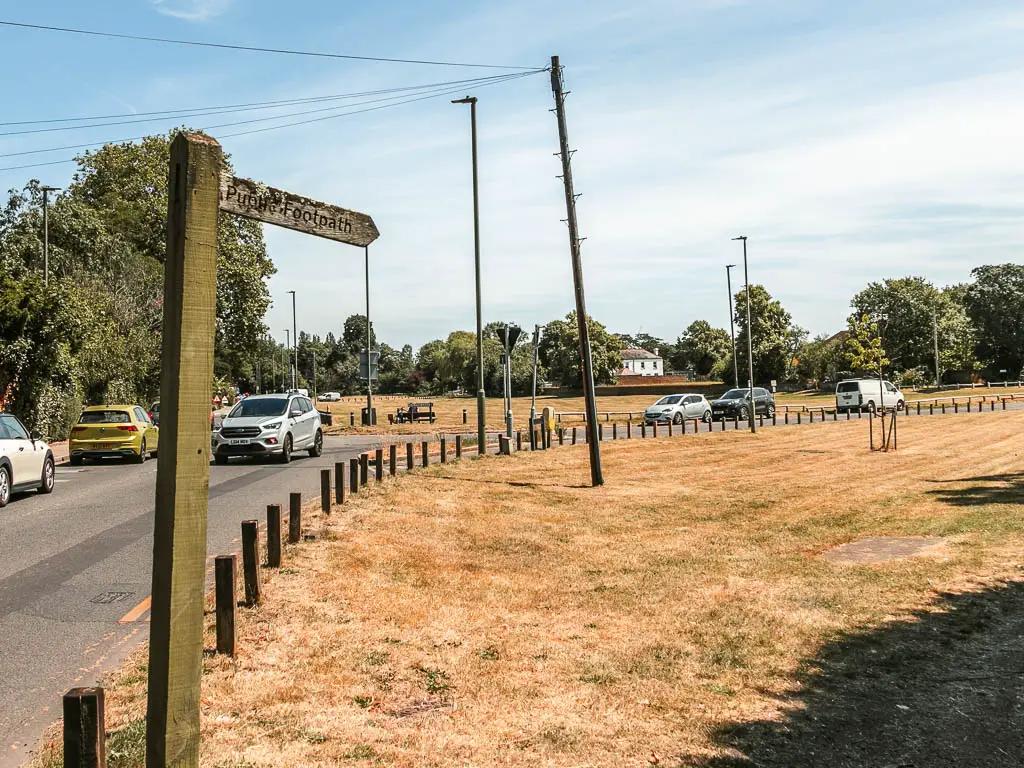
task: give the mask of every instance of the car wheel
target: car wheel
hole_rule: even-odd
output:
[[[776,410],[774,404],[768,404],[766,411],[766,417],[770,418],[774,417]]]
[[[39,490],[40,494],[49,494],[54,490],[55,482],[55,467],[53,457],[47,457],[44,462]]]
[[[321,456],[323,448],[323,435],[322,431],[318,429],[312,447],[308,449],[309,456],[315,458]]]
[[[874,413],[875,411],[875,405],[873,401],[869,401],[866,406],[869,413]]]
[[[741,421],[747,421],[749,418],[749,414],[748,410],[746,406],[742,406],[739,410],[738,416]]]
[[[905,408],[905,403],[902,399],[897,402],[897,410],[902,412]]]
[[[282,446],[282,451],[280,455],[280,463],[286,464],[291,461],[292,447],[293,443],[291,434],[290,433],[285,436]]]
[[[220,465],[222,466],[228,464],[228,456],[220,454],[214,454],[214,460],[216,465]]]
[[[683,423],[683,415],[677,412],[674,416],[672,420],[674,424],[678,425]]]
[[[134,463],[141,464],[145,462],[147,457],[147,454],[145,438],[143,438],[141,443],[140,448],[138,455],[133,457]]]
[[[0,508],[4,507],[9,503],[11,492],[11,477],[10,470],[5,466],[0,466]]]
[[[83,457],[79,456],[71,456],[70,459],[70,464],[73,466],[81,466],[83,463]]]
[[[713,417],[712,413],[709,409],[703,413],[702,420],[708,424],[712,423]]]

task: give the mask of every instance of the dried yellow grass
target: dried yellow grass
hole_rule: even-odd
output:
[[[662,439],[605,444],[606,486],[589,489],[585,446],[431,467],[369,489],[328,519],[313,517],[319,537],[287,551],[285,568],[267,579],[265,605],[240,612],[238,658],[208,657],[203,682],[203,766],[597,766],[694,765],[729,752],[713,733],[725,724],[778,719],[786,696],[798,693],[797,670],[841,633],[899,622],[934,603],[938,593],[1020,578],[1024,523],[1024,494],[998,476],[1020,471],[1024,411],[985,415],[901,420],[898,453],[869,453],[865,421]],[[819,555],[832,547],[867,536],[941,536],[946,545],[930,555],[870,566],[834,565]],[[144,685],[130,665],[111,694],[110,715],[115,730],[144,715]],[[211,616],[205,644],[213,648]]]

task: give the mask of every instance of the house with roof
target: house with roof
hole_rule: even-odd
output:
[[[628,348],[621,351],[623,366],[616,373],[620,376],[634,375],[645,376],[664,376],[664,359],[655,352],[640,348]]]

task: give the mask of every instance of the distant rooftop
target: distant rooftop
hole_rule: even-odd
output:
[[[660,359],[660,356],[653,353],[645,349],[639,348],[628,348],[622,350],[621,355],[624,360],[653,359]]]

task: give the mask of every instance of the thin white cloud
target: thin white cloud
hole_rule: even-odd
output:
[[[219,16],[226,12],[234,0],[150,0],[158,12],[167,16],[193,22],[204,22]]]

